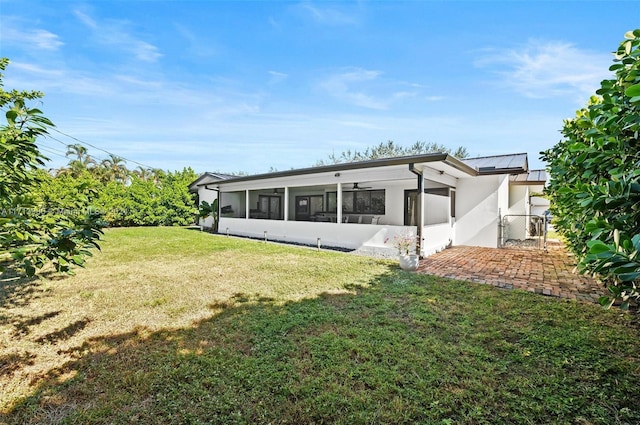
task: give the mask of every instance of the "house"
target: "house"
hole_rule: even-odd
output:
[[[196,205],[200,205],[203,200],[211,204],[216,199],[217,195],[217,191],[207,189],[207,185],[218,182],[222,180],[227,180],[236,177],[232,175],[217,173],[205,172],[189,185],[189,191],[196,194]],[[208,228],[212,227],[212,218],[210,217],[204,219],[200,219],[200,225]]]
[[[207,172],[189,186],[191,190],[198,193],[198,199],[209,202],[218,197],[220,210],[219,233],[310,245],[316,245],[368,252],[395,254],[394,249],[385,243],[386,239],[410,230],[418,236],[419,252],[426,256],[452,245],[497,247],[500,239],[500,225],[505,215],[530,215],[528,196],[540,183],[540,173],[529,182],[525,177],[514,180],[513,176],[529,176],[527,155],[523,153],[462,160],[441,152],[419,155],[322,166],[247,176],[229,176]]]
[[[509,196],[510,202],[508,213],[503,216],[504,235],[503,236],[506,240],[510,239],[519,240],[525,239],[529,236],[541,235],[544,227],[544,216],[550,205],[549,200],[539,195],[543,193],[546,182],[546,170],[532,170],[527,173],[512,175],[510,179],[510,192]]]

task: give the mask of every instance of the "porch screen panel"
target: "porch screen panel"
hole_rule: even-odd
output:
[[[354,212],[354,192],[343,192],[342,197],[342,208],[343,212],[352,213]]]
[[[385,191],[371,191],[371,214],[385,214]]]
[[[370,192],[355,192],[355,201],[354,212],[362,214],[366,213],[371,211],[371,196]]]
[[[385,190],[361,190],[357,191],[342,191],[342,212],[349,214],[372,214],[381,215],[385,214]],[[327,192],[326,210],[330,212],[337,212],[337,192]]]
[[[327,200],[326,211],[334,213],[337,213],[337,192],[328,192],[327,195]]]
[[[323,196],[310,196],[310,214],[313,215],[324,210],[323,205]]]

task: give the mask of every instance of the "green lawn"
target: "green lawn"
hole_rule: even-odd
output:
[[[0,423],[236,424],[300,423],[387,424],[635,424],[640,423],[638,392],[640,377],[640,334],[628,315],[596,306],[403,272],[392,262],[336,253],[216,236],[180,228],[139,228],[107,230],[103,247],[74,277],[0,282]]]

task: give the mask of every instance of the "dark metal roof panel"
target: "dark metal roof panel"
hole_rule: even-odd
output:
[[[190,191],[197,191],[197,186],[199,186],[201,181],[208,177],[215,180],[225,180],[230,179],[236,177],[236,176],[225,174],[219,173],[205,172],[199,176],[196,180],[189,185]]]
[[[511,176],[511,182],[515,184],[542,184],[546,183],[547,177],[546,170],[543,169],[539,170],[531,170],[527,173],[518,174],[518,175]]]
[[[463,162],[468,165],[478,170],[482,174],[518,173],[524,172],[528,171],[528,158],[526,153],[516,153],[518,154],[501,155],[464,159]]]

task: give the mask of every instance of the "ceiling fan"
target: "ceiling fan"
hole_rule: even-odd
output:
[[[352,191],[353,190],[362,190],[371,189],[371,186],[359,186],[359,183],[355,182],[353,185]]]

